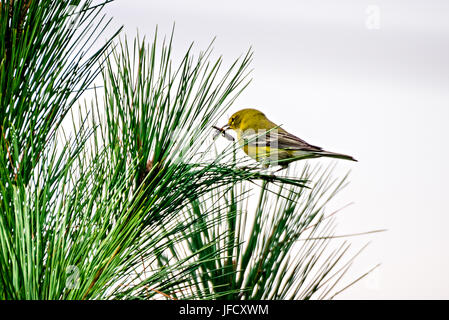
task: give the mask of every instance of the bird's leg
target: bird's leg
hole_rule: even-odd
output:
[[[269,171],[269,164],[265,162],[262,162],[261,165],[262,170],[260,171],[262,172],[273,177],[274,179],[275,177],[274,173]]]

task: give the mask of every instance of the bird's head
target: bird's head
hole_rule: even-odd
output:
[[[229,118],[228,123],[225,127],[235,130],[245,130],[244,125],[245,123],[249,123],[252,121],[250,120],[255,120],[260,117],[266,118],[265,117],[265,115],[260,111],[255,109],[251,109],[247,108],[249,109],[243,109],[235,113]]]

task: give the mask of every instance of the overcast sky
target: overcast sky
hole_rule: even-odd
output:
[[[379,1],[348,0],[332,1],[259,1],[165,0],[155,1],[117,0],[105,9],[113,19],[114,26],[124,25],[126,34],[132,38],[137,31],[151,39],[157,24],[161,35],[170,33],[172,26],[176,22],[174,52],[181,55],[193,40],[197,49],[204,49],[215,36],[214,53],[222,54],[228,63],[252,47],[255,54],[251,84],[234,105],[231,112],[246,107],[256,107],[289,131],[311,143],[332,151],[350,154],[359,159],[358,163],[339,161],[335,175],[342,175],[351,169],[350,184],[333,203],[334,208],[355,202],[339,214],[337,233],[342,234],[386,228],[387,232],[376,235],[350,238],[356,249],[369,241],[373,241],[356,262],[349,276],[358,276],[380,262],[382,266],[369,277],[343,293],[340,298],[362,299],[449,298],[449,207],[448,203],[449,159],[448,141],[449,133],[449,0],[401,1],[397,0]]]

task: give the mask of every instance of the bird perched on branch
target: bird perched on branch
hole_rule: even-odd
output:
[[[239,143],[245,153],[257,161],[261,162],[265,168],[271,165],[280,165],[282,169],[287,168],[289,163],[303,159],[322,157],[328,157],[356,161],[353,157],[348,155],[326,151],[319,147],[309,144],[303,140],[289,133],[268,119],[261,111],[254,109],[242,109],[231,116],[227,124],[218,130],[224,133],[227,129],[232,129],[236,132]]]

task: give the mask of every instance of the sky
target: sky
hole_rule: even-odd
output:
[[[131,39],[138,33],[151,39],[157,24],[159,35],[169,35],[175,22],[174,53],[181,56],[192,41],[198,49],[205,49],[215,36],[214,53],[222,56],[228,65],[251,47],[254,52],[250,85],[232,106],[230,112],[249,107],[260,109],[273,121],[310,143],[331,151],[350,154],[360,162],[338,161],[334,176],[340,176],[350,170],[350,183],[332,203],[336,209],[352,203],[340,212],[337,219],[337,235],[383,229],[387,232],[349,238],[355,249],[371,242],[356,260],[347,278],[356,278],[380,262],[380,268],[336,298],[343,299],[449,299],[449,206],[448,202],[449,158],[448,142],[449,126],[449,2],[443,0],[373,1],[355,0],[275,1],[157,0],[153,1],[117,0],[106,7],[106,13],[113,18],[112,28],[124,25],[123,33]]]

